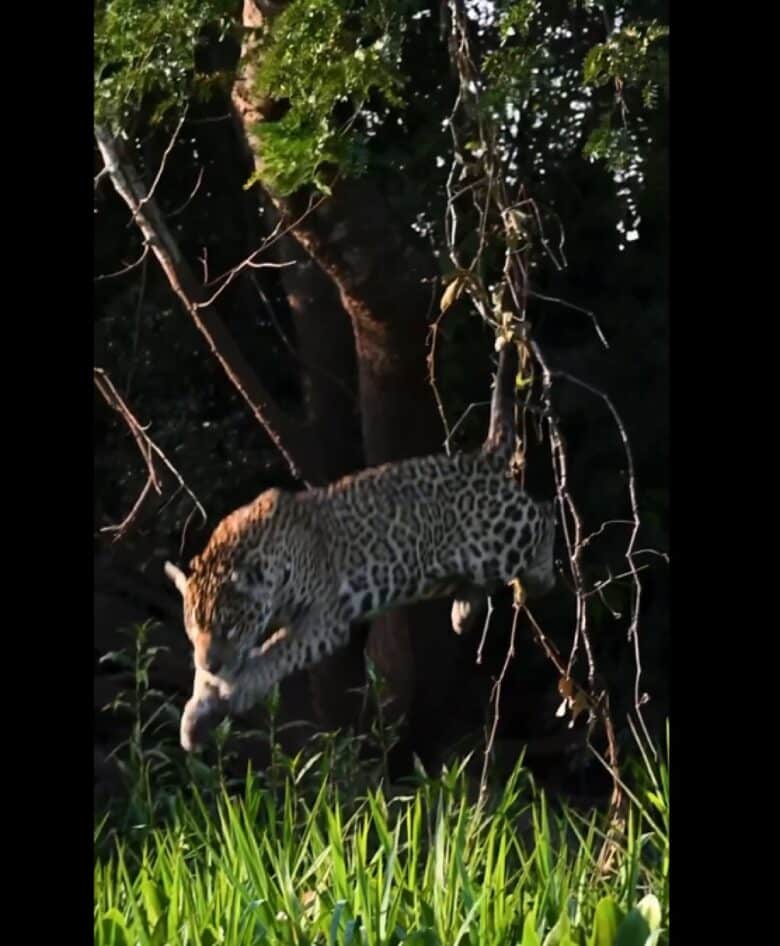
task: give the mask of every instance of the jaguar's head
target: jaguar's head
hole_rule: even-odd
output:
[[[164,570],[182,595],[185,630],[193,646],[195,664],[207,673],[228,680],[235,678],[252,650],[268,634],[276,630],[275,619],[290,573],[290,566],[278,552],[278,537],[273,521],[279,513],[280,495],[276,490],[261,495],[255,502],[232,513],[217,526],[204,551],[191,561],[189,574],[167,561]]]

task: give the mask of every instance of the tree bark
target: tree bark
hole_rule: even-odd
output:
[[[337,287],[343,307],[351,319],[357,353],[363,440],[366,464],[373,465],[431,452],[441,447],[441,429],[426,371],[427,314],[431,305],[437,266],[427,246],[411,229],[411,220],[403,220],[374,181],[365,178],[337,183],[333,196],[311,210],[311,194],[301,193],[284,198],[268,193],[286,226]],[[271,99],[260,100],[253,90],[259,53],[253,33],[287,4],[243,0],[243,24],[247,31],[241,53],[241,69],[232,91],[233,107],[245,134],[249,154],[258,169],[262,153],[262,124],[272,114],[275,104]]]
[[[312,196],[303,192],[284,199],[269,193],[282,219],[299,242],[333,282],[352,325],[357,363],[362,437],[365,463],[371,466],[433,452],[441,448],[442,433],[433,395],[427,380],[426,353],[428,321],[437,270],[431,252],[373,179],[363,179],[337,182],[332,196],[312,209]],[[389,683],[393,704],[391,715],[409,714],[416,689],[414,637],[421,634],[431,635],[430,609],[408,608],[393,612],[373,622],[368,642],[368,654]],[[285,5],[244,0],[243,23],[246,28],[241,69],[232,91],[233,104],[256,168],[262,156],[262,123],[273,115],[274,101],[260,100],[253,90],[258,53],[252,29],[263,25]],[[425,690],[435,689],[436,670],[430,666],[426,673]]]
[[[301,378],[310,449],[318,461],[310,479],[313,485],[324,485],[361,468],[364,464],[360,432],[353,330],[333,283],[295,238],[288,234],[280,237],[269,247],[269,254],[279,262],[295,261],[296,265],[279,270],[279,277],[293,318],[297,357],[300,362]],[[349,647],[326,658],[302,674],[308,678],[308,689],[315,720],[329,730],[354,724],[358,720],[362,705],[359,689],[365,684],[365,664],[363,654],[363,633],[353,633]],[[248,241],[247,252],[253,251],[281,223],[275,206],[258,184],[245,191]],[[243,173],[248,180],[255,168],[255,161],[242,123],[236,114],[235,132],[244,163]],[[247,274],[247,281],[255,281],[254,274]],[[261,208],[263,221],[262,232],[259,223]],[[253,285],[250,296],[258,297]]]
[[[297,339],[297,353],[300,358],[307,422],[312,438],[311,448],[317,455],[318,485],[324,485],[361,468],[364,464],[359,425],[359,409],[356,385],[355,346],[351,323],[345,313],[333,284],[319,267],[291,237],[279,242],[279,253],[286,259],[296,259],[298,265],[282,271],[282,281],[293,316]],[[326,658],[308,671],[313,706],[317,720],[329,729],[348,726],[357,722],[362,704],[359,689],[365,682],[365,665],[363,655],[363,634],[353,631],[348,648]]]

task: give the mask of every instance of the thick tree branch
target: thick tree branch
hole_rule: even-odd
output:
[[[120,141],[103,126],[95,126],[95,137],[109,176],[116,191],[127,205],[148,246],[155,255],[173,290],[205,339],[210,350],[286,461],[293,476],[306,483],[309,473],[308,452],[303,428],[280,409],[248,363],[216,310],[207,302],[203,288],[192,272],[167,224]]]

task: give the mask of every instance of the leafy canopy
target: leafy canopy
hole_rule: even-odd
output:
[[[175,110],[181,110],[194,93],[206,94],[221,77],[209,74],[197,67],[196,54],[205,41],[204,32],[209,26],[223,32],[236,23],[237,7],[235,0],[96,0],[95,9],[94,79],[95,89],[94,109],[96,122],[109,125],[115,131],[127,131],[141,111],[151,107],[151,121],[157,122]]]
[[[464,10],[473,27],[480,110],[498,130],[497,149],[508,179],[544,173],[544,166],[578,150],[586,158],[603,162],[621,185],[642,183],[642,152],[649,142],[646,119],[668,92],[667,26],[633,11],[664,9],[663,5],[631,0],[621,4],[576,0],[542,3],[538,0],[464,0]],[[376,147],[378,132],[395,129],[403,135],[402,117],[412,102],[419,113],[418,89],[423,78],[427,86],[422,103],[433,125],[446,123],[455,92],[451,73],[430,81],[431,60],[419,57],[421,34],[430,48],[447,42],[449,26],[440,5],[398,0],[292,0],[262,33],[253,50],[256,94],[280,103],[281,118],[262,123],[258,178],[283,195],[310,184],[326,193],[333,171],[352,176],[381,163],[388,136]],[[205,95],[229,77],[207,71],[197,54],[210,38],[239,29],[240,5],[236,0],[97,0],[95,50],[95,119],[126,131],[141,112],[156,122],[181,110],[192,95]],[[413,41],[416,55],[408,54]]]
[[[289,109],[279,121],[263,122],[262,178],[282,194],[288,194],[311,182],[326,193],[329,188],[321,171],[324,166],[333,166],[347,173],[361,173],[366,167],[365,111],[370,101],[377,98],[400,109],[404,103],[400,94],[406,80],[400,69],[403,13],[408,3],[356,2],[352,0],[293,0],[274,21],[260,50],[256,87],[258,95],[284,100]]]

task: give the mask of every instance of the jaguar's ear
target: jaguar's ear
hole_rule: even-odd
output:
[[[173,582],[183,598],[185,593],[187,581],[186,576],[182,570],[170,562],[166,561],[164,567],[165,574]]]

